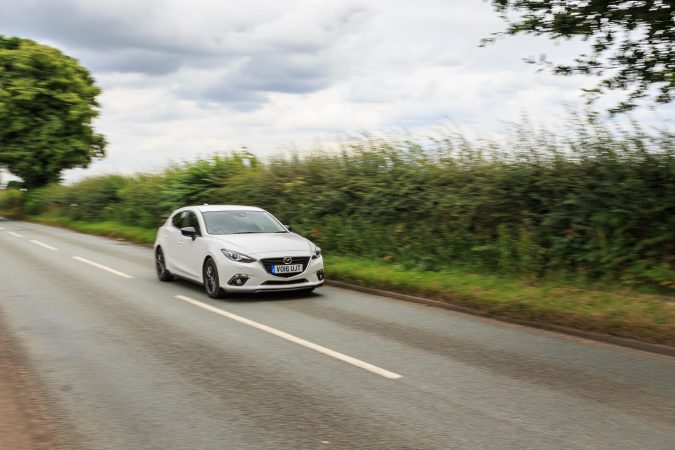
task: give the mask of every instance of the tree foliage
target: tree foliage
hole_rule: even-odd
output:
[[[543,58],[539,61],[528,60],[533,63],[540,62],[549,67],[554,74],[563,75],[581,74],[601,77],[600,81],[595,88],[586,90],[594,98],[609,91],[625,91],[625,97],[609,111],[613,113],[626,111],[635,107],[639,98],[650,97],[655,103],[668,103],[672,101],[675,84],[675,2],[671,0],[622,0],[616,1],[594,0],[492,0],[494,7],[509,22],[508,29],[494,36],[525,34],[544,36],[554,39],[579,37],[591,43],[590,52],[579,55],[572,64],[555,64]],[[514,13],[517,19],[509,19],[506,13]],[[494,37],[483,41],[494,42]]]
[[[105,138],[93,130],[92,121],[98,114],[97,96],[100,92],[90,73],[75,60],[56,49],[30,40],[0,35],[0,165],[22,178],[27,187],[35,187],[58,181],[63,170],[78,167],[87,167],[92,159],[104,156]]]

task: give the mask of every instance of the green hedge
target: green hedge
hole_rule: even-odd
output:
[[[444,133],[432,138],[382,138],[366,137],[343,144],[340,150],[321,150],[303,157],[278,158],[263,162],[246,152],[208,158],[171,167],[161,173],[130,176],[107,176],[91,178],[70,186],[56,185],[28,192],[23,201],[26,214],[52,213],[72,220],[109,221],[145,228],[157,227],[172,209],[189,204],[253,204],[267,209],[331,253],[396,261],[411,269],[424,270],[456,266],[492,272],[519,274],[533,278],[551,274],[675,288],[675,135],[667,131],[647,131],[636,125],[620,129],[601,122],[592,116],[574,118],[557,135],[524,125],[514,127],[511,137],[500,144],[487,140],[470,141],[460,134]],[[0,197],[0,208],[9,201],[6,193]]]

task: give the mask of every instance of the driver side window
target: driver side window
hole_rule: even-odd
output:
[[[183,227],[183,221],[185,214],[185,212],[180,212],[176,214],[175,214],[172,219],[172,225],[177,228],[179,229]]]
[[[201,235],[201,232],[198,219],[195,213],[191,212],[187,212],[184,219],[183,224],[184,227],[192,227],[196,230],[198,235]]]

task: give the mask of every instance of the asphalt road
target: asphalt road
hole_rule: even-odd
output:
[[[155,277],[151,250],[110,240],[28,223],[0,221],[0,308],[6,328],[24,351],[61,422],[72,428],[81,447],[101,449],[266,449],[379,448],[383,449],[632,448],[672,449],[675,444],[675,358],[668,357],[497,322],[431,307],[325,286],[311,296],[275,295],[210,300],[198,286],[183,282],[160,283]]]

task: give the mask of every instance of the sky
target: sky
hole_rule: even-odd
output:
[[[553,128],[565,118],[567,108],[582,105],[579,88],[593,86],[595,80],[581,77],[556,77],[523,62],[523,58],[545,54],[557,61],[568,61],[584,47],[580,42],[554,43],[538,37],[510,37],[485,48],[479,48],[479,41],[506,26],[488,2],[479,0],[245,0],[105,0],[0,0],[0,35],[26,37],[59,48],[90,70],[104,93],[100,96],[101,112],[95,127],[108,138],[107,157],[86,168],[65,171],[67,182],[102,173],[128,173],[159,170],[167,164],[245,148],[260,156],[286,154],[292,150],[327,146],[364,131],[378,134],[401,130],[419,135],[446,124],[486,136],[500,136],[507,124],[526,114],[536,123]],[[660,124],[675,116],[675,107],[671,105],[651,111],[644,108],[633,114],[642,122]]]

